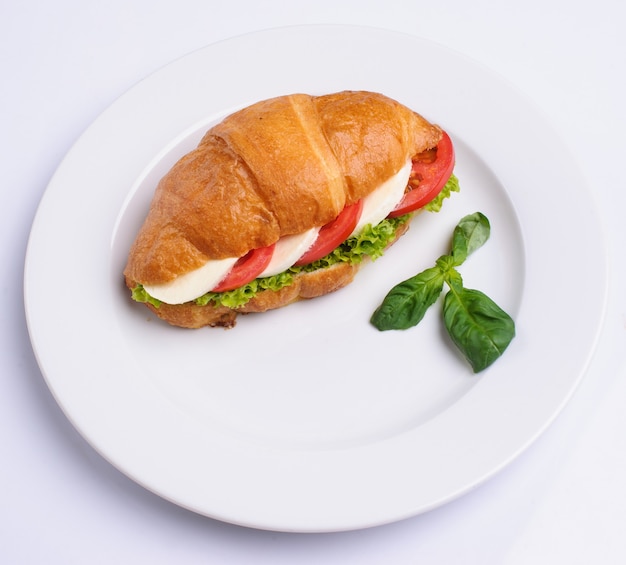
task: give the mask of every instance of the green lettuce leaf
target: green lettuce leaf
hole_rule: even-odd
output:
[[[423,209],[428,211],[435,212],[439,212],[443,204],[444,200],[450,197],[452,192],[460,192],[460,187],[458,179],[453,173],[437,197],[423,207]]]
[[[132,299],[140,303],[149,303],[158,308],[160,307],[161,301],[151,296],[140,283],[132,289],[131,294]]]

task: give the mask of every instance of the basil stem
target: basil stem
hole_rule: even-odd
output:
[[[453,285],[445,296],[443,308],[443,313],[445,326],[452,340],[472,366],[476,374],[489,366],[502,355],[515,335],[515,324],[511,317],[505,312],[492,300],[482,292]]]

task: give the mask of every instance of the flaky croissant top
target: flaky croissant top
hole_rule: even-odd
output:
[[[436,145],[441,137],[441,130],[410,109],[378,93],[348,91],[316,97],[304,94],[295,94],[262,101],[232,114],[207,132],[196,149],[181,158],[158,184],[148,215],[130,251],[124,274],[130,280],[144,284],[161,284],[200,267],[211,259],[242,256],[252,249],[270,245],[283,236],[302,232],[332,221],[343,208],[366,196],[402,168],[411,157]]]

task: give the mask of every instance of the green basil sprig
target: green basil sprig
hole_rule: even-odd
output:
[[[511,317],[492,300],[482,292],[464,287],[462,278],[457,269],[470,255],[487,241],[490,235],[490,222],[482,213],[477,212],[461,219],[454,229],[451,252],[438,258],[435,266],[425,270],[393,287],[371,317],[371,323],[380,330],[407,329],[418,324],[430,306],[434,304],[442,293],[444,281],[449,288],[443,302],[443,315],[445,327],[453,342],[467,359],[475,373],[484,370],[501,356],[515,335],[515,324]]]

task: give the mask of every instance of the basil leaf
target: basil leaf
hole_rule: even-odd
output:
[[[395,329],[406,329],[418,324],[424,316],[428,308],[437,300],[443,289],[444,275],[438,267],[432,267],[398,284],[391,289],[381,304],[373,314],[370,321],[380,331]]]
[[[455,260],[455,265],[460,266],[469,255],[479,248],[489,239],[490,233],[490,224],[488,218],[479,212],[463,217],[455,228],[453,235],[452,254]]]
[[[515,335],[515,324],[511,317],[482,292],[453,285],[446,295],[444,302],[444,318],[445,326],[452,340],[464,355],[471,365],[475,373],[482,371],[499,358],[508,346]]]

